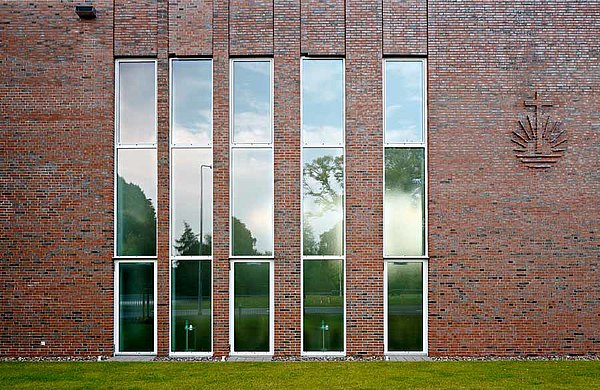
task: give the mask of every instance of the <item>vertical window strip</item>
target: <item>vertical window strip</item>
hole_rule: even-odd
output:
[[[156,61],[149,59],[116,60],[115,119],[115,234],[114,249],[115,257],[137,257],[144,258],[156,256],[157,174],[156,145],[157,117],[156,82]]]
[[[302,196],[301,201],[302,223],[302,353],[308,355],[343,355],[345,351],[345,191],[345,92],[344,59],[302,58],[301,63],[301,126]]]
[[[274,249],[274,177],[273,144],[273,86],[272,59],[232,59],[231,64],[230,111],[230,177],[231,183],[230,210],[231,214],[230,229],[230,257],[235,258],[272,258]]]
[[[212,155],[213,107],[212,59],[170,59],[170,138],[171,200],[170,241],[171,264],[170,281],[171,288],[170,349],[172,355],[210,355],[212,351],[212,243],[213,185],[212,181],[213,159]]]
[[[384,65],[384,256],[386,260],[385,273],[385,353],[427,353],[427,162],[426,65],[425,60],[411,59],[386,59]]]

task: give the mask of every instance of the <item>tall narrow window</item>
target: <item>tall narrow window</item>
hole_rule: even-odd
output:
[[[345,349],[345,327],[344,309],[345,305],[344,256],[344,137],[344,61],[340,59],[317,59],[303,58],[302,63],[302,242],[303,278],[303,352],[308,354],[317,353],[342,353]]]
[[[386,352],[425,352],[426,290],[426,257],[427,253],[426,230],[427,213],[426,206],[426,173],[425,60],[415,60],[389,59],[384,62],[384,104],[384,242],[384,256],[386,260]]]
[[[180,354],[206,354],[212,351],[212,329],[211,325],[212,291],[211,269],[212,257],[212,215],[213,211],[212,156],[212,61],[204,59],[171,59],[171,66],[171,186],[171,353],[175,355]]]
[[[230,236],[231,248],[230,252],[232,257],[269,257],[273,255],[274,240],[273,229],[273,155],[272,87],[271,61],[255,59],[251,60],[232,59],[231,134],[231,213]]]
[[[155,266],[156,246],[157,174],[156,141],[156,62],[152,60],[141,60],[117,60],[115,65],[116,69],[116,84],[115,97],[116,111],[115,148],[116,167],[115,184],[115,257],[117,261],[115,287],[116,309],[115,347],[116,353],[156,353],[155,300],[155,279],[153,270]]]

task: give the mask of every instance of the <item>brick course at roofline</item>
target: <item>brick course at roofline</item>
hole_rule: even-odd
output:
[[[213,351],[216,357],[229,354],[229,56],[270,56],[274,57],[275,249],[275,355],[300,355],[300,55],[342,55],[346,60],[347,355],[382,355],[384,350],[383,273],[383,200],[382,57],[388,56],[426,55],[428,71],[429,286],[428,349],[430,356],[600,354],[600,115],[599,3],[592,1],[476,1],[458,5],[453,1],[334,1],[326,3],[312,0],[239,1],[145,0],[13,1],[0,1],[0,254],[0,356],[111,355],[114,348],[113,299],[114,59],[129,56],[158,58],[158,354],[169,354],[169,141],[168,56],[211,56],[214,61],[214,225]],[[568,149],[557,163],[547,169],[530,169],[516,159],[510,133],[517,129],[519,116],[528,113],[522,102],[537,90],[555,105],[547,111],[568,131]],[[98,18],[80,21],[73,9],[78,4],[94,4]]]

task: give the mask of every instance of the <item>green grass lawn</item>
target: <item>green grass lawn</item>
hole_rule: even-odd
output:
[[[529,388],[542,389],[555,388],[600,389],[600,361],[501,361],[491,362],[475,361],[471,362],[288,362],[251,363],[247,362],[230,363],[210,362],[149,362],[145,363],[103,362],[90,362],[72,363],[50,362],[39,363],[23,362],[0,363],[0,388],[54,389],[67,388],[116,388],[123,389],[160,388],[190,389],[195,388],[228,389],[250,388],[257,389],[368,389],[423,388],[446,389],[455,388],[468,389],[491,388],[500,389]]]

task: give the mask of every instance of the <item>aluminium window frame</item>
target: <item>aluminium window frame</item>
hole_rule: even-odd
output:
[[[169,59],[169,206],[169,308],[169,319],[168,323],[169,333],[169,356],[176,357],[213,357],[214,349],[214,264],[213,260],[214,242],[215,241],[211,240],[211,255],[185,256],[181,256],[175,255],[173,249],[175,204],[174,201],[174,193],[173,150],[210,150],[212,163],[214,168],[213,136],[214,130],[214,66],[212,58],[204,57],[187,57],[181,58],[175,57]],[[172,273],[173,263],[177,261],[210,261],[211,287],[211,308],[210,317],[211,339],[211,349],[207,352],[179,352],[173,351],[172,339],[173,323],[172,302],[173,294]],[[211,91],[213,91],[211,101],[211,109],[210,142],[206,144],[177,144],[173,143],[174,117],[174,101],[173,62],[178,61],[205,61],[210,62],[211,84]],[[211,232],[213,231],[214,225],[214,207],[213,207],[211,219]],[[214,204],[214,181],[213,183],[213,206]]]
[[[274,320],[275,315],[274,278],[275,273],[274,271],[275,263],[274,259],[255,258],[257,259],[230,259],[229,264],[229,291],[228,295],[229,303],[229,319],[228,323],[229,329],[229,337],[230,357],[241,356],[273,356],[274,352],[275,331]],[[269,351],[263,352],[235,351],[235,279],[235,273],[234,269],[237,263],[269,263]]]
[[[229,59],[229,167],[229,258],[231,262],[233,260],[254,259],[258,260],[263,259],[274,259],[275,255],[275,199],[274,138],[274,61],[272,57],[245,57],[241,58],[235,57]],[[271,255],[233,255],[233,224],[234,198],[233,151],[243,149],[270,149],[271,159],[271,226],[272,237]],[[270,80],[270,143],[234,143],[234,85],[235,81],[234,66],[236,62],[269,62]]]
[[[424,169],[423,210],[424,215],[423,240],[423,255],[414,256],[408,255],[386,255],[385,232],[383,242],[382,255],[384,262],[384,287],[383,291],[384,311],[384,356],[411,355],[428,355],[428,349],[428,271],[429,267],[428,234],[429,230],[428,223],[428,135],[428,73],[427,58],[421,57],[387,57],[382,59],[382,82],[383,144],[382,150],[383,156],[383,165],[382,169],[383,175],[383,226],[385,230],[385,177],[385,152],[387,148],[423,149],[424,157]],[[423,351],[389,351],[388,343],[388,264],[397,262],[417,262],[422,264],[423,282],[422,288],[423,304]],[[386,142],[385,135],[387,126],[386,121],[386,66],[388,62],[420,62],[422,73],[422,142]]]
[[[157,310],[158,293],[157,284],[157,259],[146,259],[142,260],[138,259],[116,259],[114,262],[114,283],[113,287],[114,307],[113,319],[114,321],[113,328],[114,340],[114,356],[156,356],[158,348],[158,323],[157,319],[158,315]],[[132,264],[147,263],[153,263],[153,317],[153,351],[133,352],[123,352],[119,350],[120,338],[120,309],[119,305],[120,291],[120,276],[119,278],[120,265],[126,263]]]
[[[118,254],[117,207],[118,162],[119,150],[129,150],[140,149],[155,150],[156,162],[158,157],[157,150],[158,128],[158,97],[157,58],[119,58],[114,61],[115,66],[114,97],[114,158],[113,181],[113,260],[122,259],[157,259],[158,251],[158,199],[156,199],[156,207],[155,214],[157,218],[155,230],[156,237],[155,256],[119,256]],[[127,144],[122,144],[119,142],[120,130],[120,117],[119,113],[120,103],[120,75],[119,68],[121,63],[153,63],[154,67],[155,105],[155,124],[154,129],[155,139],[155,143]],[[158,167],[157,165],[155,179],[155,188],[158,195]]]
[[[301,301],[300,308],[300,323],[301,329],[300,336],[300,344],[301,356],[312,357],[344,357],[347,353],[347,275],[346,258],[347,250],[346,246],[347,240],[346,223],[347,225],[346,212],[346,187],[347,183],[346,176],[346,97],[346,75],[345,66],[346,62],[344,57],[310,56],[300,56],[300,184],[300,259],[301,263],[300,282]],[[304,239],[303,235],[304,229],[304,197],[303,192],[304,170],[303,161],[305,148],[310,149],[341,149],[344,164],[343,168],[343,181],[342,214],[343,220],[342,233],[343,239],[341,256],[329,255],[304,255]],[[343,351],[304,351],[304,260],[308,261],[315,260],[342,260],[344,282],[343,291]],[[342,140],[342,144],[332,144],[310,145],[304,143],[303,130],[303,61],[309,61],[311,60],[320,61],[329,60],[338,60],[342,61]]]

